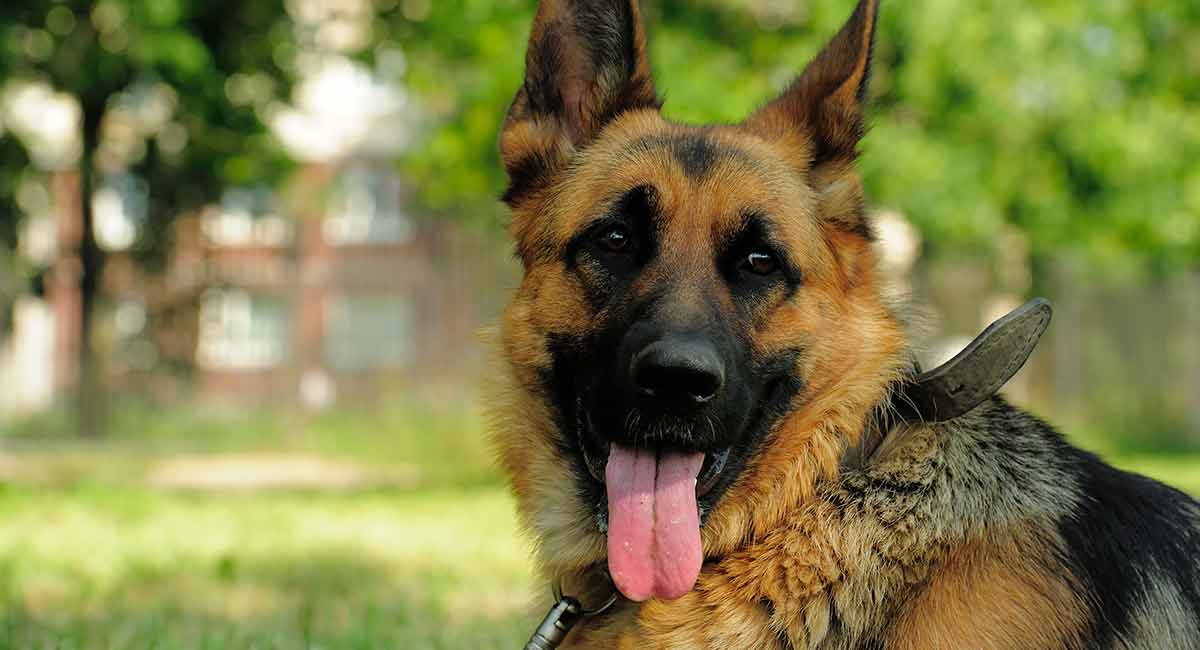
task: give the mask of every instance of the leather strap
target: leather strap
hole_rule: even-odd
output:
[[[847,450],[842,466],[857,466],[866,462],[896,425],[908,422],[938,423],[954,419],[970,411],[995,394],[1024,365],[1047,328],[1052,316],[1052,309],[1047,299],[1035,298],[991,324],[964,349],[947,362],[931,370],[919,373],[897,386],[888,403],[881,406],[864,431],[858,446]]]

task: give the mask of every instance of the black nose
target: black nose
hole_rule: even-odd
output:
[[[659,400],[691,404],[703,404],[713,399],[720,391],[724,384],[725,370],[721,357],[711,342],[701,338],[680,337],[662,339],[649,344],[635,355],[631,365],[631,372],[634,385],[641,395]]]

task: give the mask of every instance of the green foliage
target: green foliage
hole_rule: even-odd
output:
[[[958,3],[947,0],[884,3],[875,56],[873,128],[864,145],[863,169],[874,204],[900,209],[922,229],[935,255],[952,248],[990,256],[1002,230],[1014,227],[1029,235],[1036,263],[1067,252],[1100,265],[1164,270],[1195,265],[1200,256],[1200,4],[1193,3],[1044,3],[1027,0]],[[521,77],[524,48],[534,3],[511,0],[447,0],[402,3],[427,9],[411,20],[398,11],[393,21],[412,62],[409,81],[423,101],[434,127],[404,161],[428,206],[467,217],[498,222],[502,214],[493,198],[505,185],[494,147],[500,121]],[[737,121],[781,89],[848,16],[852,3],[829,0],[789,3],[787,10],[757,0],[643,1],[650,29],[652,59],[669,117],[687,122]]]
[[[1039,263],[1064,252],[1106,265],[1170,269],[1194,265],[1200,254],[1200,33],[1200,7],[1194,3],[1132,3],[1112,1],[1049,5],[1031,0],[967,4],[941,0],[918,0],[884,5],[875,59],[873,129],[864,145],[863,169],[875,205],[900,209],[926,233],[933,255],[952,248],[990,256],[1002,231],[1014,227],[1027,234]],[[268,1],[231,2],[104,0],[100,2],[6,2],[0,12],[0,75],[44,75],[95,107],[137,79],[163,80],[177,90],[189,143],[184,160],[163,160],[152,147],[140,171],[150,177],[156,214],[209,199],[220,185],[275,180],[287,169],[283,156],[249,106],[234,106],[226,99],[226,83],[234,72],[259,72],[274,81],[277,98],[287,89],[297,37],[282,6]],[[524,47],[535,3],[529,0],[378,0],[381,15],[370,45],[399,46],[407,58],[398,79],[415,94],[422,135],[400,164],[426,208],[462,219],[497,225],[505,218],[495,198],[505,185],[494,147],[501,118],[522,77]],[[670,118],[688,122],[735,122],[779,91],[846,18],[850,1],[804,0],[781,4],[755,0],[648,0],[642,3],[650,27],[652,59]]]
[[[278,3],[260,0],[245,2],[207,2],[192,0],[102,0],[98,2],[14,0],[0,6],[0,83],[14,79],[45,80],[59,91],[71,93],[82,105],[86,166],[98,143],[100,121],[122,94],[140,85],[163,83],[171,89],[175,119],[186,131],[186,146],[180,151],[162,152],[154,138],[147,139],[145,154],[132,161],[132,170],[147,180],[151,189],[149,245],[160,245],[165,225],[179,213],[214,199],[223,185],[278,181],[288,166],[280,146],[265,136],[265,129],[252,107],[232,104],[225,90],[230,77],[240,72],[255,72],[279,80],[278,86],[286,89],[288,76],[275,55],[282,34],[276,26],[287,23],[287,15]],[[0,204],[6,212],[12,209],[7,199],[24,161],[10,155],[0,157]]]
[[[5,331],[12,314],[8,313],[16,297],[27,288],[22,281],[25,276],[22,263],[13,252],[17,242],[17,231],[18,221],[12,213],[15,202],[15,193],[20,172],[26,163],[26,157],[20,146],[10,138],[0,138],[0,331]]]
[[[1193,4],[989,2],[986,7],[936,0],[886,11],[880,42],[876,129],[866,144],[865,170],[876,199],[904,209],[936,245],[986,247],[1008,223],[1028,233],[1038,259],[1077,252],[1102,265],[1149,262],[1162,268],[1195,264],[1200,257],[1200,114],[1194,100],[1200,95],[1200,9]]]
[[[426,117],[434,126],[404,160],[403,166],[427,207],[485,223],[498,221],[500,214],[496,199],[502,189],[496,142],[499,122],[517,87],[523,68],[523,45],[532,17],[533,3],[517,0],[441,0],[424,3],[419,13],[402,7],[387,17],[409,61],[406,83],[416,94]]]

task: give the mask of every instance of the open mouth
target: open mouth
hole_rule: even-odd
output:
[[[732,447],[726,447],[718,450],[704,453],[704,459],[696,480],[695,492],[697,499],[708,495],[718,483],[729,458]],[[595,443],[581,428],[577,442],[587,469],[592,478],[602,485],[605,483],[606,468],[611,448],[611,443]],[[602,530],[607,527],[607,521],[600,521]],[[701,510],[706,505],[702,503]]]
[[[693,589],[703,563],[701,527],[727,490],[731,488],[763,442],[769,429],[781,417],[802,385],[788,370],[794,366],[794,353],[789,353],[758,369],[765,378],[761,388],[736,397],[736,401],[754,405],[746,413],[721,411],[683,415],[658,412],[653,422],[603,411],[594,412],[586,402],[593,389],[575,390],[579,383],[562,387],[562,414],[572,425],[563,446],[576,465],[580,498],[592,506],[598,531],[606,536],[608,570],[615,586],[627,599],[640,602],[652,598],[673,600]],[[601,399],[596,401],[606,409],[614,406]]]
[[[730,455],[729,447],[710,452],[664,448],[633,448],[614,442],[600,442],[591,432],[590,418],[584,413],[578,428],[578,446],[589,474],[602,488],[603,500],[597,511],[598,524],[607,537],[609,572],[617,588],[630,600],[642,601],[652,597],[674,599],[690,591],[696,582],[703,560],[700,535],[701,499],[717,486]]]

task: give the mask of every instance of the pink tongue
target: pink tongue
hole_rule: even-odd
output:
[[[606,467],[606,482],[609,508],[607,541],[609,570],[615,585],[628,599],[640,602],[650,598],[675,599],[690,591],[696,582],[702,563],[698,510],[695,494],[696,479],[704,460],[704,453],[684,454],[664,451],[657,460],[655,450],[635,450],[612,444]]]

